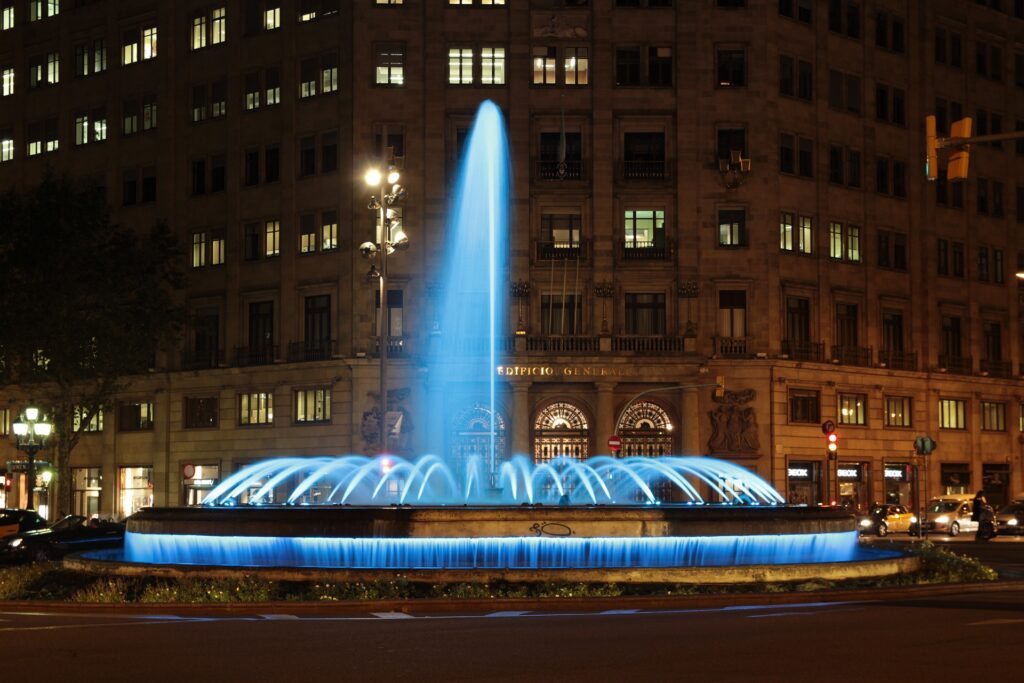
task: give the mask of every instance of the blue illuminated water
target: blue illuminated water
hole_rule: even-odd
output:
[[[500,108],[490,100],[481,103],[465,144],[448,224],[441,288],[437,298],[438,326],[433,338],[427,376],[437,395],[444,396],[447,405],[478,403],[486,406],[489,414],[489,441],[484,452],[479,453],[488,472],[493,474],[499,466],[497,449],[499,389],[495,369],[502,362],[500,343],[507,335],[507,284],[510,163],[504,121]]]
[[[132,562],[217,566],[338,568],[343,569],[521,569],[717,567],[743,565],[779,565],[853,561],[866,558],[859,548],[857,531],[839,533],[739,536],[609,538],[495,537],[475,538],[372,538],[256,537],[149,534],[127,533],[122,559]]]
[[[284,504],[355,505],[409,504],[420,505],[515,505],[519,504],[618,505],[681,503],[695,504],[776,505],[785,502],[772,486],[749,470],[730,462],[706,457],[613,458],[604,455],[581,461],[565,456],[540,465],[521,455],[501,464],[493,477],[480,456],[470,459],[467,467],[454,467],[437,456],[429,455],[410,460],[395,456],[283,457],[255,463],[228,477],[211,491],[203,503],[208,506]]]

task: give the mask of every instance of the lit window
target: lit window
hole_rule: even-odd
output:
[[[322,93],[336,92],[338,89],[338,62],[336,53],[329,53],[321,57],[320,74],[320,87]]]
[[[214,237],[210,243],[210,265],[224,265],[225,249],[225,241],[223,237]]]
[[[1006,404],[997,402],[985,401],[981,401],[981,429],[985,431],[1006,431]]]
[[[5,162],[13,160],[14,156],[14,140],[10,131],[0,131],[0,162]]]
[[[74,132],[74,145],[78,146],[87,144],[90,140],[90,123],[88,114],[80,114],[75,117]]]
[[[279,70],[276,68],[269,68],[264,72],[265,90],[265,104],[268,106],[280,103],[280,81]]]
[[[331,400],[331,392],[329,388],[319,388],[315,389],[297,390],[295,394],[296,401],[295,406],[295,423],[329,422],[331,418],[330,404]]]
[[[472,49],[466,48],[453,48],[449,50],[449,75],[448,80],[449,84],[458,85],[463,85],[472,84],[473,80],[473,53]]]
[[[867,399],[866,395],[860,394],[839,394],[838,399],[838,415],[840,424],[853,425],[866,425],[866,407]]]
[[[317,238],[315,230],[315,217],[312,213],[300,216],[300,253],[314,253],[317,249]]]
[[[912,427],[911,397],[885,397],[884,423],[886,427]]]
[[[60,64],[59,53],[55,52],[47,53],[46,62],[46,82],[51,85],[59,83],[60,77]]]
[[[191,49],[196,50],[205,47],[207,43],[207,17],[204,15],[193,17],[192,26]]]
[[[206,265],[207,235],[204,231],[197,233],[193,233],[192,240],[192,268],[198,268]]]
[[[142,30],[142,60],[154,59],[157,55],[157,27],[149,27]]]
[[[254,392],[240,395],[239,425],[273,424],[273,394],[264,392]]]
[[[142,103],[142,130],[151,130],[157,128],[157,104],[154,95],[143,96]]]
[[[570,47],[564,49],[564,59],[565,81],[566,85],[586,85],[589,81],[589,65],[588,52],[587,48],[574,47]]]
[[[8,3],[1,7],[0,8],[0,30],[8,30],[14,28],[15,15],[15,11],[13,3]]]
[[[280,7],[269,7],[264,12],[264,26],[265,30],[273,30],[280,27]]]
[[[226,41],[226,7],[221,7],[212,10],[212,28],[210,38],[210,44],[218,44]]]
[[[9,96],[14,94],[15,76],[15,71],[13,67],[4,67],[0,73],[0,79],[2,79],[2,89],[0,89],[0,95],[5,96]]]
[[[624,215],[625,239],[624,245],[626,249],[648,249],[664,246],[664,210],[626,210]]]
[[[404,86],[404,49],[396,46],[377,48],[375,62],[375,82],[379,85]]]
[[[481,49],[481,64],[482,68],[481,77],[481,83],[485,85],[499,85],[505,83],[505,48],[499,47],[486,47]]]
[[[139,47],[138,36],[135,31],[129,31],[124,34],[124,39],[122,45],[122,64],[125,65],[136,63],[139,58]]]
[[[939,404],[939,424],[940,428],[945,429],[966,430],[966,401],[957,399],[940,399]]]
[[[557,48],[552,46],[533,47],[533,84],[551,85],[556,83],[556,68]]]
[[[323,212],[321,219],[321,249],[325,251],[338,249],[338,232],[337,213],[333,211]]]
[[[266,221],[264,233],[265,237],[265,256],[269,257],[279,255],[280,229],[280,225],[279,221]]]
[[[102,408],[98,408],[89,421],[85,421],[89,411],[85,406],[75,406],[73,416],[73,432],[87,432],[94,433],[103,431],[103,412]]]
[[[150,402],[128,402],[119,404],[117,427],[118,431],[135,431],[152,430],[154,425],[154,404]]]
[[[783,212],[780,217],[780,249],[786,251],[794,251],[794,217],[792,213]]]

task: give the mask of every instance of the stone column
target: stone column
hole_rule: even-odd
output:
[[[700,436],[701,417],[699,407],[699,396],[697,388],[687,388],[682,390],[682,413],[681,417],[682,439],[682,455],[699,455],[703,453]]]
[[[532,455],[532,450],[530,442],[530,406],[529,397],[530,381],[521,382],[517,381],[511,384],[513,397],[511,423],[511,454],[521,454]]]
[[[615,409],[613,392],[616,386],[616,382],[598,382],[597,387],[597,422],[591,430],[596,446],[596,453],[607,453],[607,439],[614,431],[616,427],[615,421],[617,417]]]

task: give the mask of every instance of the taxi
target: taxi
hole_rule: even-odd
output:
[[[861,534],[874,533],[881,537],[893,532],[909,532],[911,525],[917,523],[917,517],[910,512],[905,506],[897,504],[876,504],[871,509],[868,514],[860,518],[858,522],[858,528]]]
[[[0,538],[12,536],[20,533],[37,529],[45,528],[48,524],[39,514],[32,510],[28,510],[5,508],[0,509]]]

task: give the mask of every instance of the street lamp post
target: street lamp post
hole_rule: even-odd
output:
[[[17,449],[25,453],[27,457],[27,498],[25,509],[33,509],[33,497],[35,485],[35,455],[45,447],[52,430],[52,424],[46,421],[45,416],[42,416],[38,408],[32,407],[27,407],[19,418],[12,426],[15,436]]]
[[[364,242],[360,247],[360,251],[366,258],[379,260],[379,270],[372,265],[370,274],[379,279],[378,330],[380,445],[381,453],[387,453],[387,411],[388,361],[390,338],[387,301],[387,257],[395,251],[407,249],[409,241],[400,220],[394,220],[396,213],[391,207],[405,197],[405,189],[399,183],[400,173],[392,167],[384,171],[374,167],[363,176],[367,185],[378,190],[371,198],[368,208],[376,212],[377,229],[375,242]]]

